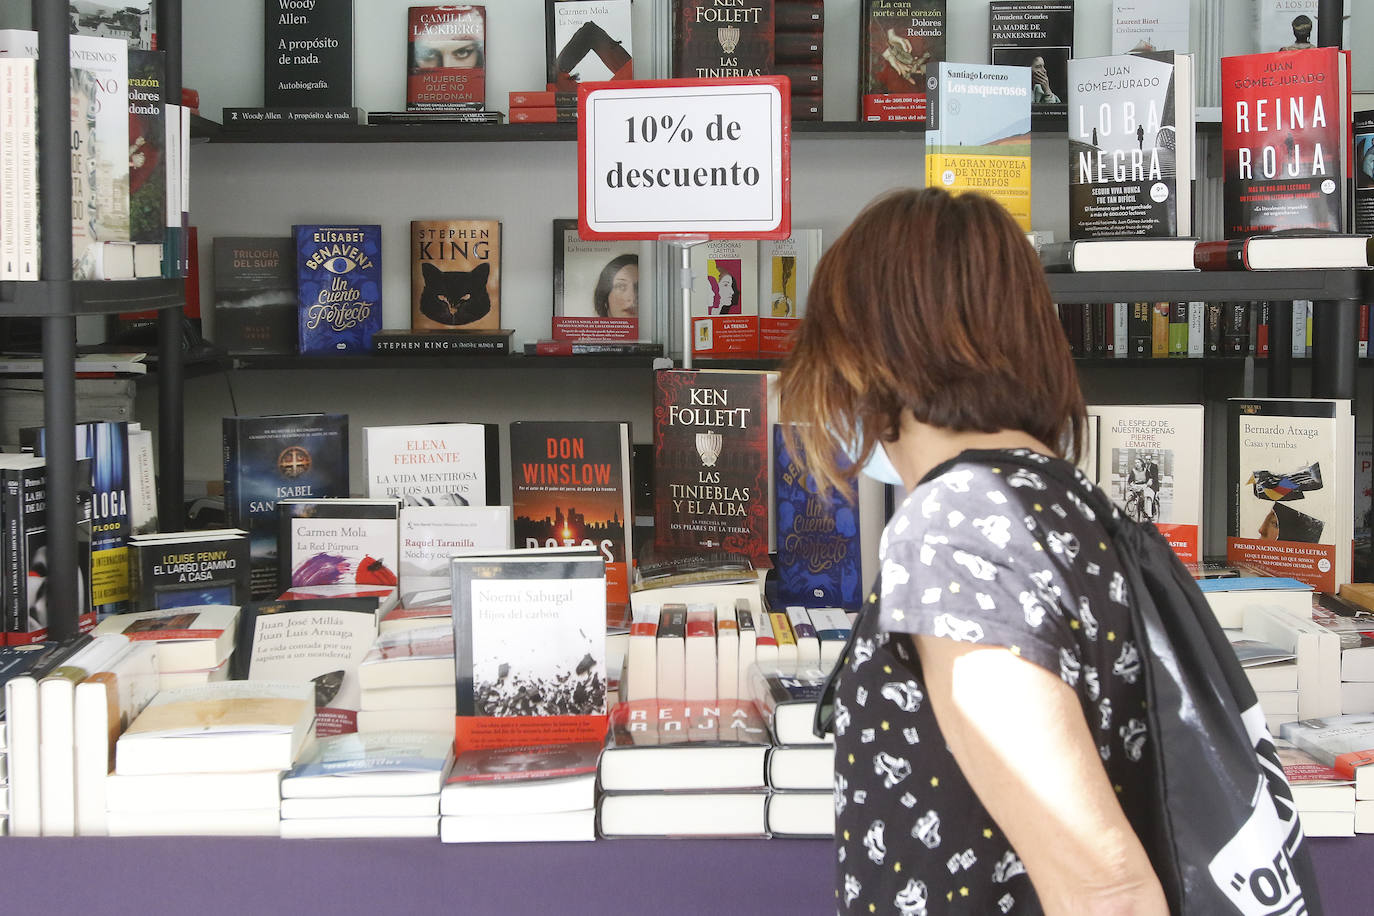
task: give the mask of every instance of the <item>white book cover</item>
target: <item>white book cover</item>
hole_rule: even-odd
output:
[[[740,632],[733,601],[715,601],[716,624],[717,686],[716,690],[717,698],[722,700],[739,698],[739,678],[741,645]]]
[[[93,634],[120,633],[136,641],[144,640],[156,642],[160,671],[178,671],[216,667],[228,657],[235,644],[235,634],[241,608],[236,605],[197,605],[185,607],[111,615],[97,624]]]
[[[1190,32],[1191,4],[1186,0],[1114,0],[1112,7],[1112,55],[1136,51],[1159,51],[1170,50],[1180,53],[1191,51]]]
[[[399,542],[398,504],[393,498],[376,499],[284,499],[277,502],[279,525],[279,583],[281,588],[322,585],[363,585],[396,586]]]
[[[1302,50],[1319,46],[1318,25],[1319,0],[1253,0],[1255,53],[1264,53],[1286,50]],[[1347,13],[1350,3],[1346,0]]]
[[[119,734],[151,701],[161,687],[156,646],[148,643],[134,642],[76,687],[74,697],[74,736],[75,832],[81,836],[106,834],[107,783]]]
[[[1202,538],[1204,461],[1204,409],[1202,405],[1105,406],[1089,406],[1089,415],[1097,417],[1098,484],[1132,520],[1155,523],[1184,563],[1200,562]]]
[[[555,71],[548,78],[564,91],[575,88],[575,83],[629,78],[622,65],[612,69],[595,49],[602,43],[619,45],[626,57],[632,60],[631,0],[562,0],[550,4],[553,28],[550,50]],[[605,55],[606,60],[618,60],[609,55]],[[595,29],[595,33],[589,34],[588,27]]]
[[[134,814],[185,810],[258,810],[280,806],[280,772],[275,769],[232,773],[208,773],[198,772],[177,774],[125,775],[110,772],[105,781],[105,798],[108,811]]]
[[[511,507],[507,506],[465,506],[449,505],[419,506],[405,505],[400,512],[400,598],[403,608],[413,608],[451,604],[450,557],[466,551],[477,550],[508,549],[512,547]]]
[[[456,676],[454,662],[454,635],[451,621],[430,626],[403,629],[379,634],[363,659],[359,669],[360,682],[364,691],[403,686],[442,686],[454,684]]]
[[[752,353],[758,350],[759,317],[761,312],[757,285],[759,250],[756,240],[711,240],[691,248],[691,310],[693,334],[692,353]]]
[[[383,797],[391,796],[433,796],[435,800],[434,814],[438,814],[438,795],[453,759],[453,741],[451,732],[407,731],[395,730],[358,734],[345,734],[319,739],[303,754],[302,759],[283,776],[281,790],[283,798]],[[303,814],[299,816],[327,816],[322,814]]]
[[[396,498],[409,505],[486,506],[491,486],[489,475],[498,473],[496,469],[487,467],[489,456],[487,426],[475,423],[438,423],[403,426],[365,427],[363,432],[366,487],[368,497]]]
[[[788,338],[804,314],[812,276],[821,254],[822,242],[821,229],[794,229],[790,237],[780,240],[763,240],[758,243],[759,350],[769,352],[787,352],[790,348]]]

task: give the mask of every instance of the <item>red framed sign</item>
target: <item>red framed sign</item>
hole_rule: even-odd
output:
[[[769,76],[710,80],[686,79],[581,83],[578,92],[579,229],[582,238],[653,240],[672,235],[705,235],[711,238],[783,239],[790,235],[790,86],[786,77]]]

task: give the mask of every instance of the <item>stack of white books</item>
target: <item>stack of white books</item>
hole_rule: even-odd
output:
[[[1296,748],[1309,754],[1317,763],[1334,771],[1335,778],[1349,781],[1353,789],[1353,833],[1374,833],[1374,715],[1334,715],[1288,723],[1282,729],[1281,738]],[[1304,830],[1308,826],[1304,818]]]
[[[1343,776],[1330,766],[1322,764],[1310,754],[1281,739],[1277,739],[1278,755],[1291,789],[1304,832],[1308,837],[1329,836],[1352,836],[1355,831],[1356,792],[1353,779]]]
[[[358,732],[409,730],[453,732],[456,709],[456,677],[453,628],[451,624],[396,630],[379,634],[357,669],[361,693],[357,724]]]
[[[1243,615],[1242,637],[1275,647],[1285,653],[1291,653],[1296,670],[1296,708],[1292,713],[1279,711],[1278,697],[1270,695],[1270,705],[1265,707],[1263,696],[1261,702],[1272,732],[1289,720],[1315,718],[1339,714],[1341,706],[1340,660],[1340,641],[1337,635],[1314,621],[1309,610],[1305,619],[1286,611],[1266,606],[1248,608]],[[1253,685],[1259,672],[1253,672],[1250,677]]]
[[[439,793],[453,760],[453,736],[451,726],[448,731],[387,731],[336,735],[316,741],[281,781],[281,836],[289,838],[353,837],[437,837],[439,830]]]
[[[1340,642],[1340,713],[1345,714],[1374,713],[1374,615],[1360,605],[1344,600],[1346,585],[1340,598],[1323,595],[1314,609],[1314,619],[1335,634]]]
[[[440,796],[440,836],[444,843],[584,841],[595,840],[595,798],[597,758],[602,746],[598,741],[470,749],[459,753]]]
[[[235,647],[240,608],[236,605],[196,605],[185,607],[111,615],[100,622],[94,630],[94,634],[118,633],[136,641],[153,641],[157,646],[160,689],[200,685],[228,679],[228,660]]]
[[[1295,653],[1280,646],[1248,636],[1243,629],[1224,630],[1239,662],[1256,695],[1270,732],[1276,734],[1283,723],[1298,718],[1298,666]]]
[[[829,669],[810,665],[779,665],[763,668],[756,664],[750,668],[750,685],[753,698],[768,724],[773,744],[768,753],[766,777],[770,792],[767,810],[768,832],[776,836],[834,836],[834,803],[833,794],[834,754],[833,733],[821,739],[814,735],[812,725],[816,709]]]

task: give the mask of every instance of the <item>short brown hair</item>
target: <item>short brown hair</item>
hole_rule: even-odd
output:
[[[781,415],[820,485],[850,492],[850,482],[878,443],[897,439],[904,410],[922,422],[960,432],[1024,431],[1065,457],[1078,456],[1087,419],[1074,365],[1037,255],[1010,214],[990,197],[974,193],[953,195],[941,189],[894,190],[869,204],[819,260],[793,352],[783,369]],[[841,470],[836,452],[837,441],[857,444],[858,465]]]

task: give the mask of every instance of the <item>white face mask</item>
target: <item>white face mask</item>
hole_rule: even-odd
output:
[[[905,488],[905,483],[890,459],[883,444],[880,440],[875,446],[868,460],[860,469],[861,473],[881,483]],[[852,462],[857,463],[858,449],[857,441],[845,446],[845,452]]]

